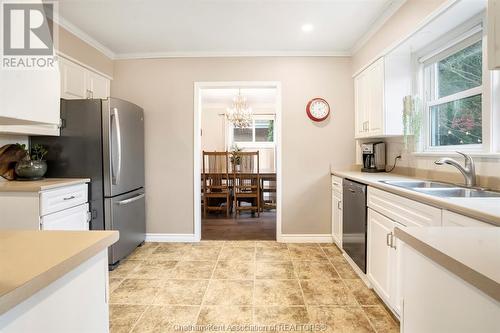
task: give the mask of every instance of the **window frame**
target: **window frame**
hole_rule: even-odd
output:
[[[490,105],[491,83],[491,75],[487,67],[487,56],[485,32],[483,28],[483,22],[466,31],[457,36],[441,40],[431,45],[432,49],[424,55],[418,58],[420,76],[421,80],[421,91],[423,114],[423,126],[422,147],[421,152],[427,153],[438,152],[453,152],[458,150],[470,153],[491,153],[491,147],[490,141],[492,136],[491,129],[491,110]],[[482,102],[482,144],[477,144],[434,146],[432,144],[432,127],[431,118],[432,116],[431,107],[453,101],[481,94]],[[482,41],[482,86],[476,87],[455,93],[444,97],[438,98],[437,70],[438,62],[478,42]]]
[[[255,120],[273,120],[273,129],[276,122],[276,116],[272,115],[254,114],[252,122],[252,141],[248,142],[238,142],[234,141],[234,125],[228,121],[228,130],[229,134],[228,147],[229,148],[236,144],[239,148],[272,148],[276,146],[276,135],[273,131],[273,141],[269,141],[265,142],[255,141]]]

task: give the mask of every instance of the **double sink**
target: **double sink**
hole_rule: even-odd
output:
[[[471,198],[500,197],[500,192],[496,192],[475,188],[466,188],[458,186],[458,185],[440,182],[428,181],[406,181],[389,180],[385,181],[379,181],[386,184],[395,186],[421,193],[434,196],[446,198]]]

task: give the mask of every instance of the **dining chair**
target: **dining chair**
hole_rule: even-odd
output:
[[[231,191],[229,175],[229,159],[227,151],[225,152],[209,152],[203,151],[202,168],[202,176],[203,214],[205,218],[208,211],[225,211],[226,216],[229,216],[232,202],[231,199]]]
[[[249,211],[256,212],[258,217],[260,217],[260,187],[259,164],[259,151],[254,152],[241,152],[235,153],[232,159],[233,182],[234,200],[234,205],[237,215],[242,211]],[[251,205],[243,205],[243,203],[247,203]]]
[[[260,175],[261,183],[261,211],[264,211],[265,209],[270,210],[276,209],[276,175],[270,176],[266,176]]]

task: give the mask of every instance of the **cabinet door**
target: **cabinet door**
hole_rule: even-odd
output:
[[[402,271],[403,267],[402,262],[402,255],[404,243],[397,238],[393,237],[395,248],[393,252],[392,261],[392,273],[391,277],[392,281],[391,284],[392,288],[391,293],[391,306],[396,313],[401,316],[402,312],[402,298],[403,284]],[[394,221],[394,227],[404,227],[404,226]]]
[[[368,100],[367,102],[368,94],[367,74],[366,71],[358,75],[355,79],[355,137],[360,138],[366,136],[367,126],[367,112]]]
[[[369,90],[368,88],[369,95],[368,99],[369,103],[368,112],[368,135],[370,136],[383,134],[384,114],[384,59],[382,58],[369,67]]]
[[[41,220],[41,230],[89,230],[89,207],[87,203],[82,205],[71,208],[55,213],[44,216]]]
[[[332,200],[332,235],[335,242],[341,249],[342,247],[342,204],[340,195],[334,192]]]
[[[87,85],[90,92],[90,98],[103,99],[110,97],[110,80],[98,74],[88,71],[87,74]]]
[[[50,125],[59,125],[60,117],[59,111],[60,107],[60,75],[59,70],[56,65],[54,69],[32,70],[1,70],[0,77],[0,118],[9,118],[7,119],[0,119],[0,125],[32,125],[32,122]]]
[[[442,214],[442,222],[443,226],[455,226],[478,227],[495,227],[493,225],[473,219],[462,215],[458,214],[445,210],[443,210]]]
[[[87,84],[87,80],[86,75],[87,70],[83,67],[70,61],[60,57],[61,84],[61,97],[67,99],[81,99],[88,98]]]
[[[391,302],[391,270],[393,250],[388,243],[390,237],[393,230],[393,221],[369,208],[368,210],[367,233],[367,275],[379,295],[387,302]]]

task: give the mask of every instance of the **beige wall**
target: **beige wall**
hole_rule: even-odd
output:
[[[109,58],[98,50],[80,39],[60,26],[58,28],[59,37],[58,46],[58,50],[63,53],[107,75],[111,77],[113,76],[113,60]]]
[[[325,234],[330,232],[331,193],[330,188],[330,166],[341,169],[349,167],[354,162],[353,115],[353,88],[351,62],[350,58],[330,57],[250,57],[246,58],[195,58],[124,60],[115,61],[112,95],[132,101],[145,108],[146,147],[147,231],[151,233],[192,233],[194,229],[193,220],[193,101],[194,81],[282,81],[283,135],[283,194],[282,229],[284,234]],[[313,123],[306,117],[305,106],[308,100],[317,96],[323,96],[331,104],[332,114],[328,120],[320,124]]]
[[[385,49],[408,35],[428,16],[442,5],[449,0],[407,0],[403,6],[372,36],[366,44],[353,55],[353,74],[370,63]]]

